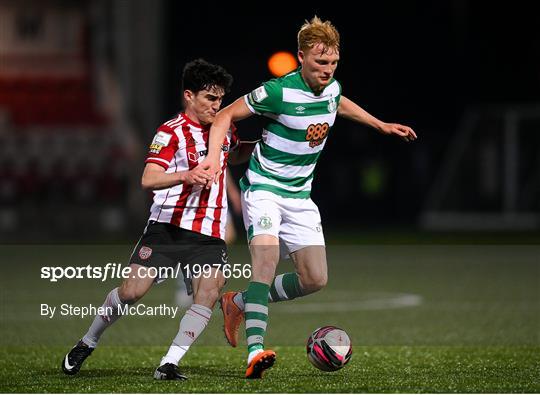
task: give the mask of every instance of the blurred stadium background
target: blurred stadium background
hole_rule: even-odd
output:
[[[272,77],[265,63],[275,51],[295,52],[297,27],[315,14],[333,21],[342,35],[342,60],[336,74],[346,94],[381,119],[411,125],[421,138],[411,145],[383,138],[372,131],[344,120],[338,121],[319,166],[313,196],[321,209],[327,234],[394,229],[409,231],[539,231],[540,225],[540,37],[534,14],[516,2],[498,5],[472,1],[363,2],[360,11],[351,13],[338,6],[294,5],[236,9],[227,2],[207,2],[95,0],[75,2],[55,0],[0,1],[0,238],[6,242],[31,242],[136,240],[147,218],[150,195],[141,191],[139,185],[146,148],[157,126],[180,110],[180,76],[184,63],[199,56],[224,66],[236,79],[226,104]],[[252,119],[240,123],[240,133],[247,138],[257,138],[260,121]],[[232,169],[236,180],[242,175],[243,166]],[[342,207],[354,207],[343,216]]]

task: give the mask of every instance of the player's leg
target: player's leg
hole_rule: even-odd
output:
[[[188,378],[178,370],[178,366],[181,360],[186,354],[191,346],[202,333],[208,324],[212,314],[212,310],[219,297],[220,292],[225,283],[225,279],[221,270],[213,268],[209,277],[210,278],[200,277],[193,279],[194,298],[194,302],[185,313],[180,322],[179,330],[170,347],[167,353],[162,359],[159,366],[156,370],[154,376],[157,379],[172,380],[184,380]]]
[[[277,275],[270,293],[270,299],[275,302],[295,299],[317,291],[324,287],[327,281],[327,268],[325,244],[318,207],[311,199],[296,199],[284,198],[279,201],[282,208],[282,224],[280,230],[280,238],[284,246],[282,254],[287,254],[293,259],[295,266],[295,272]]]
[[[247,233],[252,262],[252,276],[250,280],[257,282],[252,287],[251,298],[256,288],[265,289],[270,282],[279,258],[279,226],[281,219],[277,205],[269,197],[260,191],[246,191],[241,195],[243,220]],[[232,347],[236,347],[238,343],[238,334],[240,325],[244,317],[244,309],[248,290],[241,292],[227,292],[221,296],[220,303],[224,321],[224,333],[227,340]],[[263,264],[266,259],[270,264]],[[265,279],[263,282],[257,281]]]
[[[304,248],[291,254],[296,268],[296,272],[292,272],[280,274],[275,277],[270,286],[268,297],[268,302],[278,302],[292,300],[296,298],[304,296],[322,289],[326,285],[327,277],[326,260],[324,247],[320,246],[313,246]],[[228,342],[232,347],[236,347],[238,343],[238,333],[244,314],[246,291],[230,291],[223,294],[220,301],[221,306],[225,319],[224,329],[226,338]]]
[[[246,191],[241,196],[244,222],[248,235],[252,265],[252,275],[245,296],[244,314],[246,322],[246,335],[248,350],[248,368],[246,372],[246,378],[262,378],[262,372],[272,366],[275,360],[275,353],[270,350],[264,351],[264,337],[266,333],[268,317],[268,294],[279,259],[279,241],[278,237],[281,220],[280,211],[273,194],[265,191]],[[224,324],[226,336],[237,337],[238,329],[238,320],[227,320],[227,306],[222,306],[224,314]]]
[[[154,277],[148,277],[145,273],[146,267],[135,264],[130,265],[131,271],[131,276],[123,281],[120,287],[115,288],[109,292],[102,306],[103,315],[96,315],[86,334],[81,339],[64,358],[62,368],[65,373],[71,375],[76,374],[80,369],[84,361],[93,351],[97,346],[98,342],[105,330],[118,320],[122,315],[122,308],[127,304],[132,304],[139,300],[151,287],[154,281]]]
[[[167,353],[162,359],[154,374],[155,379],[168,380],[184,380],[188,378],[178,370],[179,363],[186,354],[191,346],[202,333],[206,327],[211,317],[213,308],[225,283],[225,279],[222,270],[227,263],[227,255],[226,246],[223,240],[183,230],[182,240],[187,242],[189,253],[182,254],[180,261],[183,269],[189,268],[189,270],[183,270],[185,275],[192,281],[189,287],[193,289],[193,303],[181,319],[178,332]]]
[[[318,245],[304,247],[290,254],[295,266],[295,272],[284,273],[275,276],[271,284],[268,298],[269,302],[278,302],[292,300],[315,292],[323,288],[327,282],[327,270],[326,251],[325,246]],[[229,292],[223,295],[224,300],[229,298],[225,303],[233,302],[240,310],[244,310],[245,291],[241,292]]]
[[[245,299],[244,314],[246,326],[246,335],[248,350],[248,366],[246,373],[246,378],[262,378],[262,372],[272,366],[275,360],[275,353],[270,350],[264,350],[264,338],[266,333],[268,318],[268,295],[279,259],[279,239],[273,235],[262,234],[252,237],[250,245],[250,251],[252,263],[252,276],[245,294]]]
[[[157,267],[172,264],[172,260],[162,251],[162,246],[169,242],[168,228],[163,224],[152,222],[147,225],[130,258],[131,268],[130,276],[123,281],[120,287],[116,288],[109,292],[102,306],[103,315],[96,315],[87,332],[65,357],[62,362],[62,369],[67,374],[76,374],[80,369],[85,359],[92,353],[104,331],[120,318],[123,306],[137,302],[150,288],[154,282],[153,273],[148,273],[147,268],[151,266]]]
[[[320,221],[320,216],[317,206],[309,199],[298,199],[276,198],[280,208],[281,222],[279,230],[279,236],[283,248],[282,255],[290,255],[295,262],[296,272],[280,274],[273,279],[268,296],[269,302],[276,302],[290,300],[303,296],[321,289],[326,283],[327,275],[326,258],[324,237]],[[241,323],[245,302],[245,291],[243,292],[227,292],[222,296],[221,301],[225,324],[224,329],[226,338],[231,346],[236,347],[238,340],[238,329]]]
[[[188,294],[185,282],[184,276],[179,276],[177,280],[177,285],[175,295],[175,301],[178,306],[184,308],[188,308],[193,302],[193,295]],[[234,218],[229,210],[227,216],[227,220],[225,232],[225,243],[227,246],[234,243],[237,238],[237,232],[234,223]]]
[[[107,296],[102,306],[106,314],[96,316],[88,331],[83,337],[83,342],[91,347],[96,347],[103,332],[122,316],[122,306],[135,304],[139,300],[148,292],[155,280],[152,273],[147,272],[148,268],[137,264],[130,264],[131,273],[129,278],[124,279],[120,287],[113,289]]]
[[[177,305],[183,309],[190,307],[193,302],[193,295],[188,293],[185,278],[180,274],[176,280],[175,301]]]
[[[304,269],[299,272],[296,266],[296,272],[290,272],[277,275],[273,280],[270,286],[268,297],[268,302],[278,302],[292,300],[298,297],[304,296],[313,292],[323,287],[316,288],[318,283],[322,281],[322,276],[323,270],[317,271],[313,273]],[[239,292],[231,291],[223,295],[223,303],[232,303],[243,311],[245,303],[245,291]],[[302,275],[310,274],[310,277],[302,281]],[[294,252],[291,256],[296,264],[297,259],[293,256]],[[305,259],[301,262],[309,261],[312,259]],[[321,276],[316,275],[320,272]]]
[[[326,286],[328,278],[327,269],[326,250],[325,246],[319,245],[313,245],[298,250],[290,254],[295,264],[296,273],[289,273],[297,276],[299,291],[296,297],[303,296],[319,291]],[[286,276],[287,274],[282,275]]]

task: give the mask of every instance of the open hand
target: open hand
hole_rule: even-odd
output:
[[[380,132],[386,135],[395,135],[401,138],[407,142],[413,141],[417,139],[417,136],[413,129],[407,126],[399,124],[393,123],[384,123],[381,127]]]

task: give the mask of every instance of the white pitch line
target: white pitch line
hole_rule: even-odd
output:
[[[295,303],[293,302],[285,304],[281,303],[272,304],[272,310],[275,312],[290,314],[308,313],[329,312],[369,311],[376,310],[382,310],[404,308],[414,307],[420,305],[423,301],[421,296],[416,294],[396,293],[390,294],[379,294],[378,296],[355,301],[333,302],[305,303]]]

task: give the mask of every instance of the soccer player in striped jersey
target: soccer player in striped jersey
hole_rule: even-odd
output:
[[[306,22],[298,32],[298,58],[302,67],[278,79],[272,79],[239,99],[219,112],[211,129],[209,154],[203,163],[217,176],[220,172],[217,160],[218,146],[230,123],[257,114],[266,118],[261,140],[254,149],[247,172],[241,180],[243,214],[249,242],[252,262],[252,276],[247,290],[242,293],[226,293],[221,299],[225,323],[225,334],[230,344],[236,346],[239,325],[244,314],[248,347],[247,378],[260,378],[264,370],[272,366],[276,357],[273,351],[264,349],[264,337],[267,329],[268,301],[290,300],[320,290],[327,283],[327,267],[324,238],[318,208],[310,198],[314,169],[337,115],[369,126],[386,135],[393,135],[408,141],[416,140],[416,134],[411,128],[400,124],[382,122],[342,95],[341,85],[333,78],[341,55],[339,34],[331,22],[314,17],[310,22]],[[274,278],[282,244],[281,255],[292,257],[297,272],[282,274]]]
[[[154,195],[148,223],[130,258],[131,275],[117,288],[113,289],[107,296],[103,306],[106,314],[96,316],[87,332],[62,361],[62,369],[67,374],[73,375],[79,371],[85,359],[92,353],[105,330],[121,317],[124,305],[135,303],[144,296],[154,283],[161,281],[147,268],[174,268],[179,264],[187,280],[187,286],[193,293],[193,303],[181,320],[179,330],[170,347],[154,374],[155,379],[174,380],[183,380],[187,378],[179,371],[178,364],[193,343],[206,327],[225,281],[222,270],[227,263],[227,248],[224,239],[227,214],[226,181],[225,173],[229,156],[250,154],[249,146],[231,154],[238,142],[234,126],[230,124],[222,141],[219,162],[223,172],[216,183],[206,189],[206,181],[213,178],[204,167],[198,165],[206,155],[208,142],[209,129],[221,105],[224,94],[231,88],[232,77],[221,67],[199,59],[186,64],[183,73],[183,90],[184,112],[160,126],[150,146],[142,179],[142,187],[153,191]],[[211,270],[205,270],[205,275],[196,277],[187,273],[202,273],[205,266]]]

